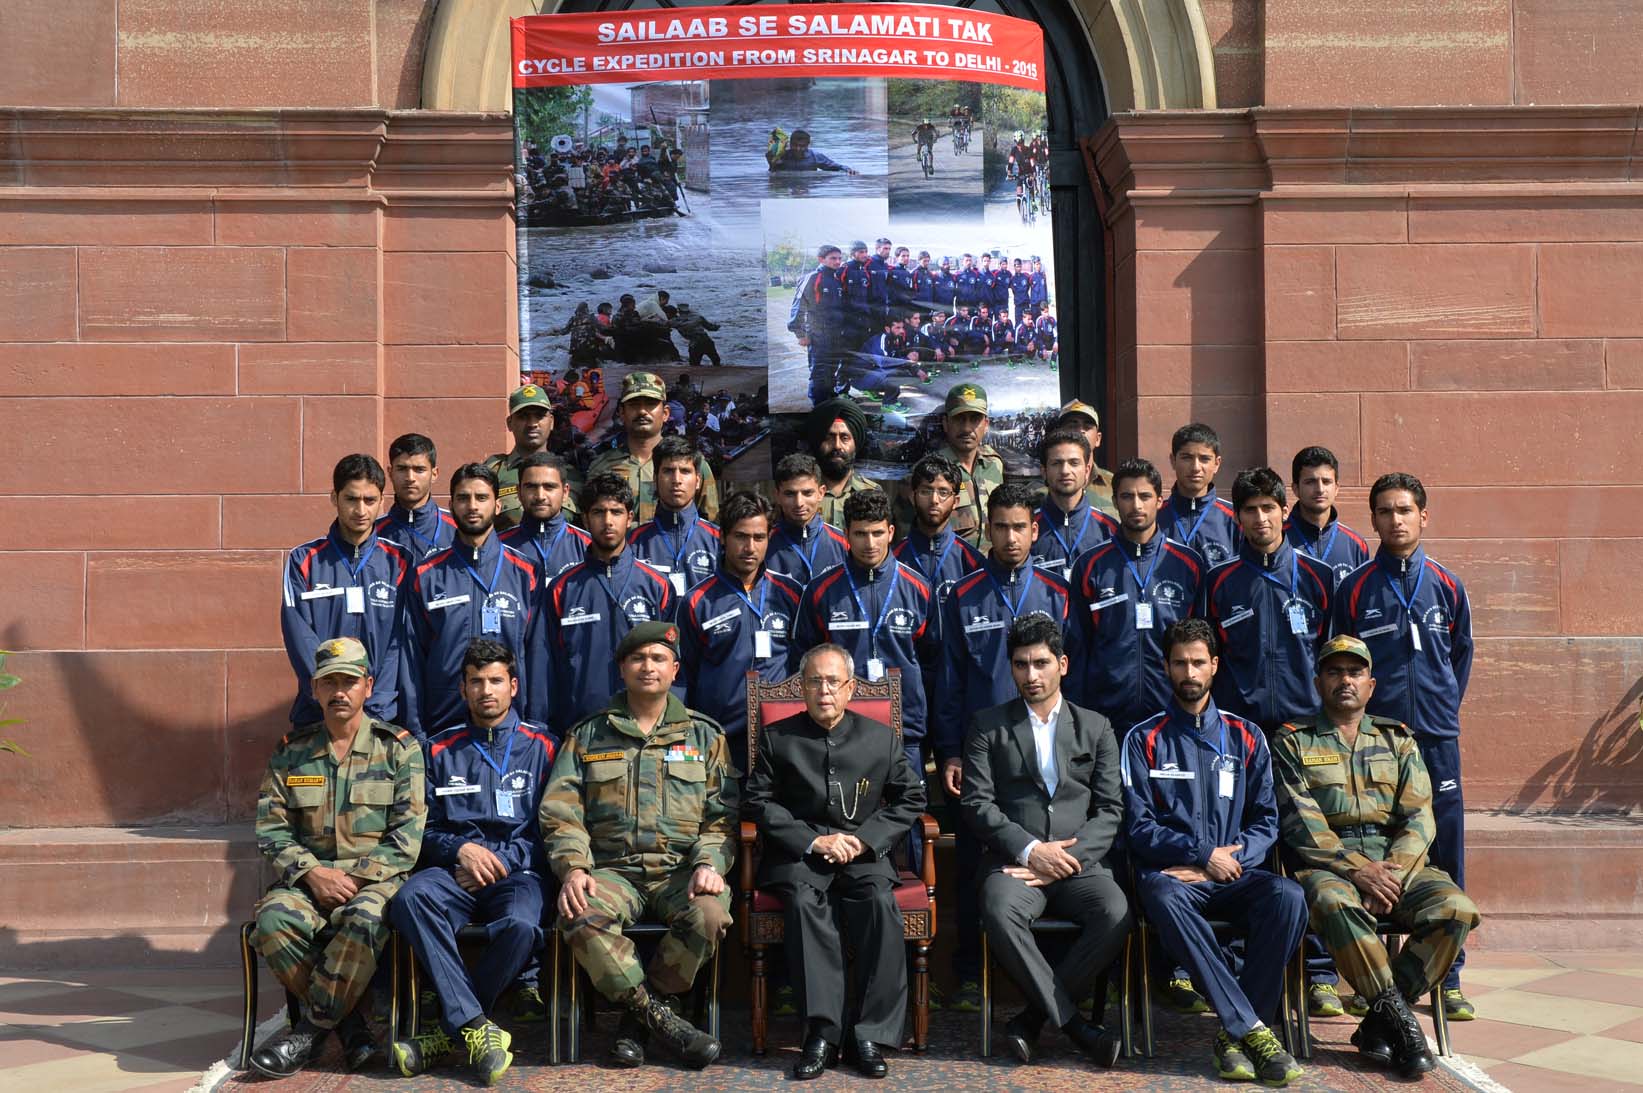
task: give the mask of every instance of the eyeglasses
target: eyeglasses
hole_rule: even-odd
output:
[[[822,693],[837,693],[853,682],[852,678],[837,679],[833,678],[805,677],[802,681],[803,688],[810,691]]]
[[[954,497],[956,492],[943,488],[921,487],[915,490],[915,496],[922,500],[946,501]]]

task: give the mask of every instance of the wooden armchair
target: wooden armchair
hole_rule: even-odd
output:
[[[783,908],[780,899],[756,887],[760,835],[752,821],[742,820],[740,827],[740,929],[752,972],[750,1002],[754,1054],[763,1055],[766,1051],[768,1003],[766,949],[784,942]],[[928,952],[936,932],[935,844],[939,833],[937,822],[927,814],[920,817],[917,830],[923,844],[922,876],[902,869],[894,894],[903,916],[905,940],[913,947],[913,981],[911,985],[914,1049],[922,1053],[928,1045],[929,1015],[929,979]],[[747,769],[751,770],[761,727],[804,711],[800,678],[796,675],[780,683],[766,683],[752,671],[748,674]],[[848,709],[892,726],[899,737],[903,728],[900,669],[890,668],[883,682],[858,681]]]

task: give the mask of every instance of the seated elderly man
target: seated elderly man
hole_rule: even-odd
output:
[[[422,751],[410,733],[364,713],[374,683],[365,646],[350,637],[321,642],[315,654],[312,692],[324,720],[293,729],[275,749],[261,787],[255,831],[258,847],[273,869],[276,881],[255,908],[255,944],[275,976],[299,1002],[300,1016],[292,1028],[251,1055],[252,1066],[267,1077],[289,1077],[308,1063],[333,1027],[342,1036],[347,1066],[357,1069],[376,1050],[362,1013],[354,1012],[369,985],[389,932],[383,910],[418,860],[427,809]]]
[[[489,1018],[499,996],[539,948],[548,873],[536,816],[556,747],[544,727],[521,720],[512,707],[519,683],[514,652],[497,641],[479,637],[469,644],[462,663],[462,694],[467,707],[467,719],[430,736],[426,763],[431,798],[419,868],[389,906],[390,922],[407,939],[441,999],[440,1029],[392,1044],[392,1062],[406,1078],[425,1072],[461,1046],[471,1069],[484,1085],[494,1085],[512,1064],[511,1035]],[[487,945],[470,972],[458,951],[457,933],[470,922],[484,927]]]
[[[1398,721],[1363,713],[1375,687],[1370,650],[1360,639],[1340,634],[1320,648],[1315,684],[1323,706],[1311,720],[1285,724],[1273,740],[1272,755],[1284,843],[1303,864],[1297,875],[1306,893],[1312,926],[1324,940],[1342,973],[1370,1000],[1369,1012],[1351,1040],[1365,1055],[1412,1078],[1436,1067],[1423,1033],[1408,1004],[1427,992],[1444,976],[1481,916],[1473,903],[1445,872],[1426,863],[1436,830],[1429,774],[1410,729]],[[1385,916],[1411,935],[1395,961],[1376,933],[1377,916]]]
[[[793,1076],[797,1081],[815,1078],[836,1061],[840,1039],[850,1032],[849,1055],[861,1074],[881,1079],[888,1071],[878,1044],[899,1045],[908,993],[902,917],[893,895],[897,872],[890,853],[925,807],[925,789],[892,727],[846,709],[856,686],[851,656],[838,645],[821,644],[807,651],[799,665],[806,710],[763,729],[747,787],[747,813],[766,837],[759,882],[782,898],[790,973],[801,997],[807,1033]],[[861,997],[853,1027],[846,1029],[846,946],[852,948]]]
[[[735,784],[721,727],[669,693],[678,671],[678,627],[672,623],[644,622],[630,629],[615,651],[624,687],[597,713],[572,727],[563,742],[542,801],[539,820],[550,866],[561,883],[558,928],[597,991],[626,1010],[610,1056],[612,1066],[642,1066],[647,1032],[653,1032],[691,1068],[705,1068],[720,1055],[720,1043],[679,1016],[665,998],[688,991],[728,930],[730,894],[724,879],[735,857],[730,821],[735,810]],[[623,928],[648,915],[671,926],[645,970]]]

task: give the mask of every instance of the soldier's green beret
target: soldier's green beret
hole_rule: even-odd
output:
[[[552,406],[545,388],[535,384],[526,384],[513,391],[509,398],[508,407],[509,415],[529,407],[539,407],[551,411]]]
[[[945,413],[977,412],[985,415],[989,413],[987,392],[978,384],[967,382],[956,385],[950,389],[946,397],[944,409]]]
[[[1370,652],[1366,644],[1355,636],[1342,634],[1334,637],[1324,644],[1319,650],[1316,662],[1320,667],[1328,657],[1337,654],[1345,654],[1359,658],[1372,671],[1373,664]]]
[[[330,674],[341,674],[364,677],[370,674],[369,656],[363,644],[353,638],[334,638],[320,644],[315,655],[314,679]]]
[[[676,624],[659,621],[648,621],[634,626],[620,642],[615,653],[615,659],[620,662],[633,652],[645,646],[653,644],[664,644],[677,660],[679,655],[678,639],[679,633]]]

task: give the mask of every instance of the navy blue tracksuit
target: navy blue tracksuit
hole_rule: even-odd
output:
[[[1323,564],[1297,552],[1281,541],[1272,555],[1262,555],[1243,543],[1235,560],[1213,567],[1205,578],[1200,614],[1215,627],[1220,645],[1220,665],[1214,681],[1214,696],[1219,703],[1245,710],[1271,733],[1285,722],[1310,717],[1319,706],[1314,684],[1316,647],[1329,636],[1334,574]]]
[[[533,668],[545,684],[532,692],[532,704],[525,709],[532,718],[547,723],[559,739],[580,720],[602,709],[612,695],[623,689],[614,650],[635,624],[672,618],[675,598],[668,578],[636,557],[632,549],[625,549],[608,563],[592,555],[558,576],[549,585],[543,598],[541,637],[532,645]]]
[[[1366,542],[1354,531],[1340,522],[1338,514],[1332,507],[1329,523],[1322,530],[1307,520],[1299,518],[1292,512],[1284,522],[1284,537],[1293,548],[1326,564],[1332,569],[1337,586],[1353,570],[1369,559],[1369,551]]]
[[[1194,614],[1207,568],[1199,554],[1156,531],[1148,542],[1136,545],[1121,535],[1084,554],[1074,566],[1068,633],[1069,677],[1067,689],[1075,702],[1105,715],[1120,733],[1170,703],[1171,692],[1163,657],[1162,636],[1170,625]],[[1138,627],[1137,604],[1151,605],[1151,626]]]
[[[1431,559],[1419,545],[1408,559],[1400,559],[1381,547],[1372,560],[1346,576],[1338,588],[1334,616],[1335,633],[1353,634],[1365,642],[1373,656],[1376,687],[1367,712],[1404,721],[1414,733],[1431,778],[1436,835],[1430,851],[1431,864],[1449,873],[1464,889],[1464,805],[1459,745],[1460,707],[1469,679],[1473,655],[1470,607],[1465,588],[1453,572]],[[1458,989],[1464,951],[1457,959],[1444,986]]]
[[[326,535],[294,548],[288,556],[283,579],[281,625],[285,648],[297,679],[297,692],[289,716],[295,726],[322,721],[323,712],[311,695],[315,653],[322,642],[339,637],[355,638],[366,647],[374,680],[373,694],[366,702],[366,713],[397,724],[399,658],[402,645],[398,596],[412,562],[407,549],[372,532],[359,547],[350,546],[341,537],[334,521]]]
[[[471,640],[488,636],[508,647],[518,660],[519,704],[524,705],[532,687],[528,671],[527,634],[535,618],[537,580],[530,562],[490,533],[477,550],[460,543],[425,560],[415,569],[407,585],[404,608],[407,618],[401,676],[401,723],[422,739],[439,727],[456,723],[466,715],[466,705],[460,693],[462,659]]]
[[[669,579],[676,596],[715,573],[721,553],[721,534],[717,525],[700,517],[696,504],[692,502],[677,512],[659,506],[653,519],[640,526],[630,536],[631,549],[639,560],[646,562]]]
[[[803,593],[802,586],[791,578],[765,570],[758,575],[751,589],[744,589],[738,580],[720,570],[688,590],[678,601],[675,617],[680,629],[681,673],[686,706],[719,721],[729,746],[731,762],[740,772],[750,770],[746,739],[747,715],[746,672],[756,669],[764,682],[781,682],[793,673],[801,650],[793,643],[794,628]],[[768,655],[759,656],[763,645],[768,642]],[[761,640],[757,635],[761,630],[769,636]]]
[[[454,518],[430,499],[419,510],[411,511],[397,504],[388,513],[377,520],[375,529],[378,534],[401,544],[412,553],[415,561],[422,561],[454,544],[456,533]]]
[[[848,540],[842,531],[826,523],[818,511],[804,527],[791,526],[784,520],[778,520],[770,538],[765,564],[768,571],[783,574],[804,586],[822,572],[842,563],[848,552]]]
[[[1077,506],[1070,512],[1063,512],[1052,498],[1047,498],[1035,517],[1038,534],[1031,551],[1036,564],[1056,572],[1070,582],[1075,561],[1083,554],[1120,534],[1119,524],[1106,514],[1094,509],[1088,502],[1086,493],[1080,493]]]
[[[1016,618],[1035,613],[1044,613],[1065,629],[1069,602],[1069,588],[1058,572],[1048,572],[1035,566],[1031,558],[1011,570],[989,556],[981,568],[959,581],[942,604],[941,640],[931,710],[932,741],[938,761],[962,758],[964,735],[973,715],[1017,697],[1007,650],[1007,634]],[[960,821],[955,828],[958,869],[958,941],[954,961],[960,981],[979,979],[981,930],[979,900],[982,841],[968,824]]]
[[[984,563],[984,554],[953,532],[950,522],[934,536],[927,535],[915,525],[909,536],[893,548],[896,558],[916,571],[925,578],[931,589],[930,632],[931,644],[937,646],[941,643],[941,606],[959,580],[981,568]]]
[[[1207,703],[1201,715],[1190,715],[1173,700],[1168,708],[1134,726],[1124,738],[1122,767],[1126,820],[1126,845],[1136,873],[1137,897],[1168,951],[1189,970],[1230,1035],[1239,1040],[1278,1009],[1286,967],[1305,931],[1308,911],[1300,885],[1261,868],[1280,834],[1268,747],[1258,725]],[[1217,847],[1240,845],[1234,856],[1244,871],[1237,880],[1184,882],[1161,871],[1173,866],[1204,867]],[[1241,971],[1235,977],[1207,920],[1224,919],[1242,928],[1247,948]]]
[[[542,521],[525,515],[519,524],[500,533],[501,540],[516,550],[531,563],[536,573],[539,589],[545,589],[547,583],[573,565],[582,561],[591,538],[586,531],[570,523],[562,512],[550,520]]]
[[[441,1023],[452,1037],[460,1040],[460,1028],[469,1021],[484,1018],[540,945],[550,874],[537,825],[539,805],[555,757],[555,742],[539,726],[521,721],[512,709],[501,723],[488,731],[465,722],[432,735],[426,749],[428,811],[418,869],[388,905],[390,923],[406,936],[441,999]],[[470,841],[492,852],[504,865],[508,875],[470,894],[454,877],[459,850]],[[471,974],[465,966],[456,943],[457,932],[470,922],[485,926],[486,942]]]
[[[1213,567],[1234,558],[1243,540],[1232,505],[1219,498],[1213,484],[1203,497],[1190,499],[1173,492],[1158,516],[1158,526],[1173,540],[1193,548]]]

